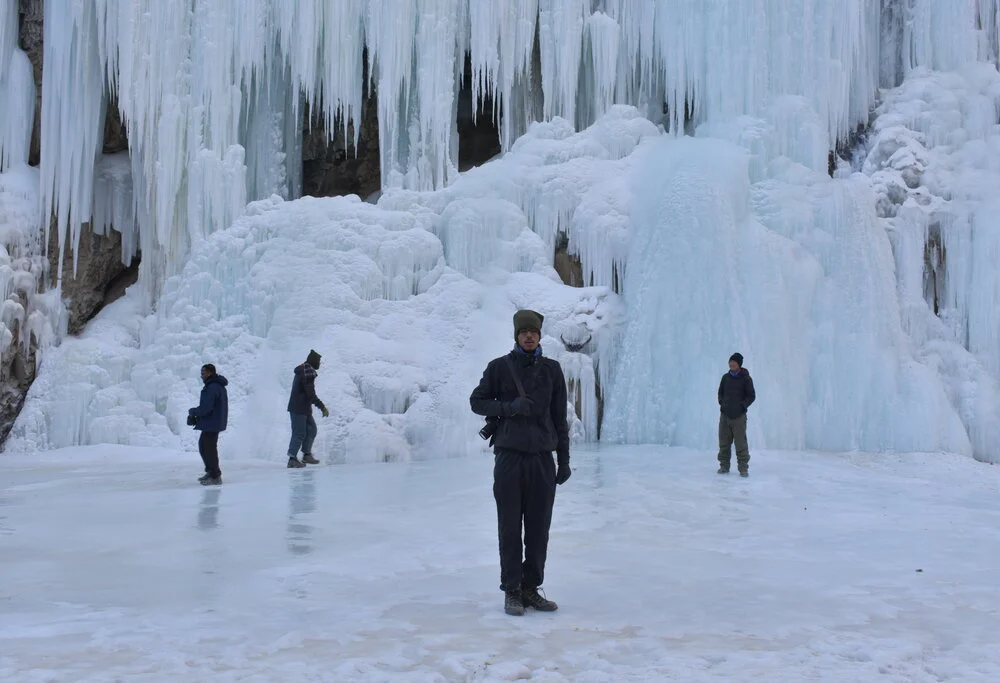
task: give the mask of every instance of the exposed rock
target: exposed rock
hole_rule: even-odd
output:
[[[36,351],[34,343],[30,345],[26,354],[22,345],[20,325],[14,324],[12,343],[6,346],[0,346],[0,373],[4,379],[0,383],[0,447],[9,433],[22,406],[27,392],[36,375]],[[21,303],[26,307],[27,301],[22,298]]]
[[[479,165],[498,155],[501,151],[499,131],[494,119],[494,102],[492,98],[486,98],[481,102],[473,103],[472,74],[471,56],[466,55],[465,74],[457,103],[457,130],[459,138],[459,152],[458,165],[460,172]]]
[[[43,0],[20,0],[19,11],[20,15],[19,46],[27,55],[33,69],[36,93],[35,119],[32,132],[29,156],[29,164],[35,166],[39,165],[40,155],[40,132],[42,77],[43,47]]]
[[[116,99],[112,99],[108,105],[105,118],[103,150],[103,154],[109,155],[121,152],[127,151],[129,147],[126,128],[121,120],[121,116]]]
[[[136,281],[138,270],[138,257],[129,267],[121,262],[121,234],[114,230],[107,235],[96,235],[89,224],[84,224],[80,238],[76,275],[73,270],[73,253],[71,245],[65,251],[62,280],[62,296],[68,311],[68,333],[78,334],[87,322],[104,306],[123,294],[126,287]],[[59,249],[57,243],[56,231],[54,225],[50,232],[49,249],[50,271],[52,275],[51,286],[55,285],[55,275],[58,271]]]
[[[380,189],[381,183],[377,105],[377,94],[369,89],[367,50],[364,56],[364,72],[363,81],[366,85],[360,118],[360,122],[351,120],[348,124],[346,133],[338,116],[332,141],[323,122],[324,117],[312,114],[307,105],[304,117],[302,151],[303,168],[302,183],[303,195],[320,197],[355,194],[364,199]],[[354,146],[355,125],[359,125],[357,149]]]
[[[560,235],[556,244],[553,264],[556,271],[564,283],[570,286],[577,287],[584,287],[582,268],[581,262],[577,256],[568,254],[568,240],[565,235]]]

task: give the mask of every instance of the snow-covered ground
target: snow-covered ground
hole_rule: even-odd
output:
[[[199,458],[192,452],[100,446],[0,459],[0,681],[489,681],[1000,681],[996,628],[1000,606],[996,567],[1000,565],[1000,469],[965,457],[940,454],[878,455],[753,451],[750,480],[717,476],[710,452],[654,447],[610,447],[575,451],[573,478],[558,491],[546,588],[561,610],[514,619],[501,612],[490,457],[284,470],[261,461],[230,461],[223,437],[224,486],[198,488]]]

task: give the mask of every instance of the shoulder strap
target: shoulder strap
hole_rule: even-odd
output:
[[[526,395],[523,386],[517,373],[511,355],[507,354],[505,358],[506,363],[512,376],[519,394],[521,398],[526,398]]]

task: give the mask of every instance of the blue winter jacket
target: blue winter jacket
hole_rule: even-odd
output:
[[[189,414],[195,416],[197,420],[194,429],[209,432],[220,432],[226,430],[228,418],[228,396],[227,389],[228,381],[223,375],[215,374],[207,379],[201,391],[199,406],[190,409]]]

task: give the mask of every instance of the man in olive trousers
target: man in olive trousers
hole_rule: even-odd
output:
[[[731,447],[735,441],[738,470],[741,477],[748,477],[749,453],[747,438],[747,409],[755,401],[755,389],[749,373],[743,366],[743,356],[737,352],[729,358],[729,371],[722,377],[718,390],[718,400],[720,408],[719,433],[718,474],[726,474],[730,471],[731,455]]]

